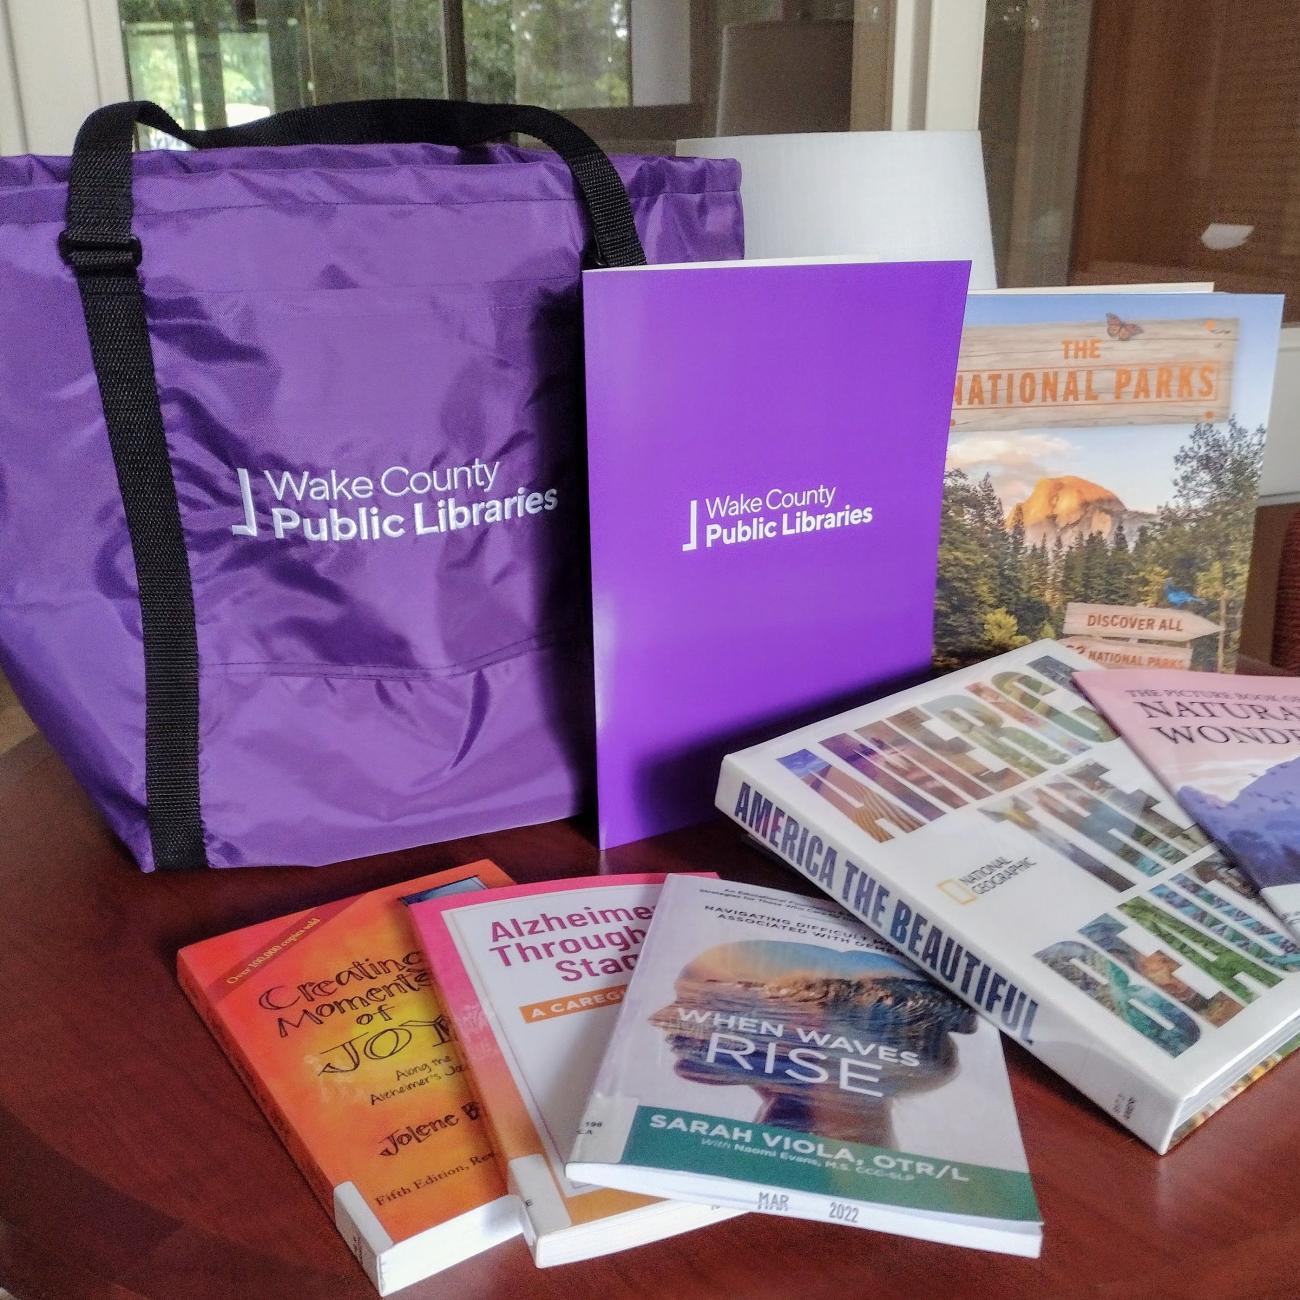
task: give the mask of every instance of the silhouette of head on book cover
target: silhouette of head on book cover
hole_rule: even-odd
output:
[[[835,950],[798,942],[759,940],[725,944],[703,951],[683,968],[675,983],[675,1001],[651,1015],[651,1022],[667,1033],[678,1077],[697,1084],[752,1087],[763,1101],[759,1122],[808,1133],[882,1146],[893,1146],[892,1101],[940,1086],[956,1075],[958,1063],[953,1033],[971,1033],[976,1027],[976,1014],[901,959],[876,950]]]

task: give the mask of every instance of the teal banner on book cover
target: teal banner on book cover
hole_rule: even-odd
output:
[[[699,1174],[753,1181],[846,1200],[866,1201],[936,1212],[1039,1222],[1040,1217],[1028,1173],[946,1161],[839,1139],[825,1139],[809,1133],[714,1115],[641,1106],[636,1111],[622,1159],[625,1164],[684,1169]]]

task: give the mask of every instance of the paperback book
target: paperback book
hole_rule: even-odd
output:
[[[1078,673],[1075,681],[1194,819],[1241,870],[1294,935],[1300,935],[1300,680],[1278,676],[1199,676],[1165,670]]]
[[[1040,1253],[1041,1221],[1028,1174],[997,1030],[834,904],[768,889],[675,876],[665,884],[657,914],[586,1107],[568,1168],[569,1177],[613,1187],[1030,1256]]]
[[[867,923],[1160,1153],[1300,1043],[1300,948],[1267,906],[1079,692],[1072,677],[1090,661],[1056,642],[1042,641],[726,757],[718,787],[717,804],[760,843]]]
[[[523,1229],[536,1263],[543,1267],[610,1253],[731,1217],[737,1211],[616,1191],[570,1179],[564,1171],[581,1115],[659,897],[663,875],[627,875],[569,879],[496,891],[490,896],[435,899],[413,905],[412,913],[482,1101],[508,1184],[523,1205]]]
[[[520,1233],[520,1212],[497,1167],[479,1105],[469,1091],[463,1061],[402,900],[479,891],[512,883],[492,862],[481,861],[284,916],[188,946],[177,954],[178,973],[183,989],[232,1063],[381,1295],[387,1295]]]
[[[797,260],[608,269],[587,272],[583,283],[600,845],[609,847],[704,820],[722,754],[797,718],[819,716],[867,690],[889,690],[929,668],[943,461],[969,265]],[[864,601],[878,634],[862,636]]]
[[[968,300],[951,415],[935,620],[936,662],[944,670],[962,666],[1043,637],[1061,638],[1100,667],[1231,669],[1235,660],[1252,549],[1255,509],[1278,346],[1282,298],[1275,295],[1107,290],[975,293]]]

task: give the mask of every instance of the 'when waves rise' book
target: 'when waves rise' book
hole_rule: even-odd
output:
[[[568,1168],[572,1179],[1028,1256],[1039,1254],[1042,1224],[1027,1172],[998,1032],[885,943],[829,901],[718,881],[675,876],[664,887],[657,915],[592,1091]]]
[[[539,1268],[607,1254],[733,1217],[735,1210],[634,1195],[569,1179],[564,1171],[581,1114],[660,896],[663,875],[625,875],[568,879],[495,891],[491,894],[414,903],[411,911],[480,1096],[508,1186],[522,1202],[524,1234]]]
[[[178,973],[183,989],[245,1083],[382,1296],[519,1234],[519,1209],[499,1173],[478,1104],[469,1091],[464,1066],[403,901],[409,898],[473,893],[512,883],[493,863],[480,861],[277,918],[188,946],[177,954]]]
[[[1294,678],[1215,675],[1194,677],[1180,671],[1140,670],[1079,673],[1075,680],[1189,813],[1248,877],[1293,934],[1300,935],[1300,681]]]
[[[1300,1044],[1300,948],[1242,875],[1230,865],[1072,684],[1072,675],[1090,661],[1057,643],[1044,640],[727,757],[718,786],[717,804],[771,851],[873,927],[1161,1153]]]

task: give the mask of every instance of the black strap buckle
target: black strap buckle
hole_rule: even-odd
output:
[[[97,236],[73,235],[67,228],[58,235],[58,249],[63,260],[77,273],[121,273],[132,272],[140,265],[142,258],[142,247],[138,237],[130,233],[124,236]]]

